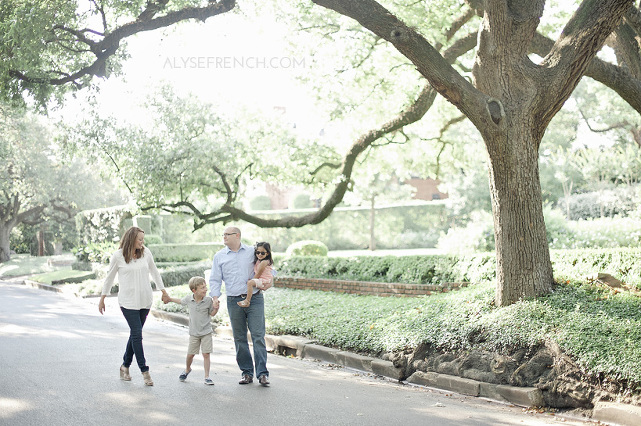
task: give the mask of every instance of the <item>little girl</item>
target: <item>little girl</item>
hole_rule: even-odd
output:
[[[238,305],[245,308],[249,307],[254,287],[258,288],[260,290],[265,290],[271,287],[272,283],[272,265],[273,263],[270,244],[266,242],[258,242],[255,247],[254,260],[254,278],[249,280],[247,283],[247,295],[244,301],[237,302]]]

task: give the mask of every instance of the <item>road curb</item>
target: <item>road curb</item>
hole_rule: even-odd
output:
[[[23,282],[23,284],[29,287],[36,288],[49,291],[61,293],[66,293],[60,288],[54,286],[41,283],[38,282],[25,279]],[[78,294],[70,292],[67,293],[72,294],[78,297],[80,297]]]
[[[592,418],[596,420],[613,424],[626,426],[641,425],[641,407],[624,404],[615,403],[599,402],[594,406]]]
[[[403,370],[394,366],[392,362],[318,345],[312,340],[292,335],[266,335],[265,340],[268,349],[280,354],[318,360],[335,364],[401,381]],[[523,407],[539,407],[544,405],[542,394],[539,389],[531,387],[518,387],[506,385],[499,385],[438,373],[417,371],[405,381],[414,385],[425,386],[477,397],[482,397]],[[637,426],[641,424],[641,407],[618,403],[598,402],[592,410],[592,419],[607,424],[625,426]],[[188,315],[151,309],[152,316],[188,327]],[[74,292],[64,291],[58,287],[24,279],[22,283],[27,286],[44,290],[75,295],[77,297],[84,297]],[[233,338],[230,326],[217,326],[213,331],[216,336],[229,339]]]
[[[189,324],[189,317],[182,314],[174,313],[152,309],[151,314],[155,317],[164,320],[170,321],[181,325],[188,326]]]

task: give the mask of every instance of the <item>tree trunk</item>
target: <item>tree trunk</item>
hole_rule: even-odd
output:
[[[44,231],[41,225],[41,229],[40,229],[37,234],[38,250],[38,256],[44,256],[45,254],[45,248]]]
[[[369,249],[372,251],[376,250],[375,227],[375,196],[372,196],[370,202],[371,200],[370,211],[370,240]]]
[[[490,159],[489,173],[496,246],[496,264],[497,272],[496,305],[505,306],[521,299],[545,294],[552,290],[553,276],[544,220],[541,191],[539,177],[537,141],[532,140],[533,131],[527,124],[529,120],[512,120],[505,133],[495,135],[492,140],[486,140]]]
[[[2,263],[10,260],[10,234],[11,228],[4,226],[0,226],[0,263]]]

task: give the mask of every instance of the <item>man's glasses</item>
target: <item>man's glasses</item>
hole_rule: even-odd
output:
[[[226,237],[237,234],[238,233],[233,232],[235,233],[225,233],[224,232],[223,237]]]
[[[265,251],[256,251],[255,253],[258,255],[265,255],[268,253]]]

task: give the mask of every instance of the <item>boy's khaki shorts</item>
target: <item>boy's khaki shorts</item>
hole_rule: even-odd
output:
[[[211,333],[203,336],[194,336],[190,335],[189,337],[188,354],[198,355],[201,348],[203,354],[212,353],[213,348],[212,337]]]

